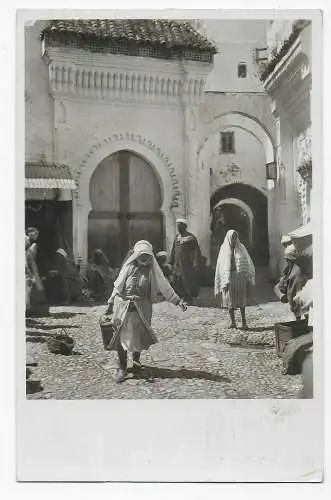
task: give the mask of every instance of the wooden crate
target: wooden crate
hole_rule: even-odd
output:
[[[302,320],[288,322],[276,323],[275,326],[276,351],[278,356],[281,357],[287,342],[292,339],[308,333],[312,331],[312,328],[308,326],[308,323],[306,319]]]

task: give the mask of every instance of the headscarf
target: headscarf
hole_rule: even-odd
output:
[[[292,244],[285,248],[284,257],[287,261],[295,262],[296,261],[298,257],[298,253],[296,247]]]
[[[234,255],[234,261],[237,273],[245,277],[253,286],[255,283],[255,267],[244,245],[240,242],[239,237],[237,232],[233,230],[229,230],[226,235],[223,243],[219,251],[216,267],[215,276],[215,284],[214,288],[215,296],[219,295],[224,288],[230,283],[231,272],[232,251]],[[234,234],[237,234],[237,238],[235,246],[233,251],[231,243]]]
[[[186,218],[180,217],[176,219],[176,224],[181,223],[185,225],[187,228],[188,224],[188,220]]]
[[[115,295],[122,293],[127,277],[132,265],[141,255],[146,254],[151,257],[151,290],[152,298],[155,298],[159,292],[170,302],[176,300],[177,296],[176,294],[165,277],[154,255],[152,246],[147,240],[140,240],[135,245],[132,253],[124,263],[120,271],[119,275],[114,284],[114,289],[111,297],[109,301],[113,299]]]
[[[166,258],[168,254],[167,253],[166,251],[160,251],[156,254],[156,258],[162,258],[162,257]]]

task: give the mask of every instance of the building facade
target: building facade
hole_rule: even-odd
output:
[[[266,21],[225,20],[209,20],[204,22],[203,29],[217,46],[217,53],[214,57],[214,65],[207,79],[204,100],[200,107],[198,160],[201,165],[207,165],[210,172],[210,203],[211,223],[208,238],[210,245],[209,252],[212,264],[216,261],[219,246],[222,242],[227,229],[236,228],[258,266],[269,266],[269,242],[268,215],[268,201],[269,197],[266,170],[266,164],[274,161],[275,147],[275,121],[270,108],[270,99],[260,80],[258,59],[261,53],[266,47]]]
[[[98,20],[80,21],[39,21],[26,28],[25,38],[26,48],[26,224],[40,227],[45,247],[66,246],[84,269],[92,250],[102,248],[113,266],[119,265],[130,246],[138,239],[149,239],[156,249],[169,250],[175,234],[176,216],[187,216],[191,230],[197,236],[204,255],[213,264],[226,230],[231,227],[237,229],[258,265],[270,267],[272,277],[276,277],[282,263],[280,236],[309,218],[309,143],[310,139],[309,86],[309,26],[300,25],[300,35],[291,47],[292,63],[278,62],[274,69],[275,39],[281,48],[280,33],[286,38],[294,26],[263,21],[214,21],[177,23],[169,21]],[[277,179],[268,179],[268,167],[277,164]],[[289,78],[294,67],[301,68],[294,80]]]
[[[71,21],[39,22],[27,29],[27,64],[35,93],[26,116],[27,136],[27,161],[39,162],[41,155],[49,162],[59,165],[68,165],[76,185],[72,202],[72,242],[74,258],[85,267],[90,251],[102,247],[113,265],[119,265],[128,250],[137,239],[149,239],[156,249],[170,249],[175,233],[175,216],[188,216],[193,227],[199,229],[200,215],[196,200],[201,200],[197,193],[198,174],[196,152],[198,146],[197,125],[199,106],[204,94],[204,85],[211,66],[215,48],[188,24],[165,21],[122,21]]]
[[[292,21],[269,21],[267,34],[268,60],[261,74],[261,79],[265,88],[272,100],[271,104],[276,126],[276,168],[274,179],[269,181],[270,187],[270,213],[269,222],[275,235],[284,234],[310,221],[310,202],[312,186],[312,150],[311,105],[312,75],[311,71],[312,59],[312,28],[311,21],[300,20]],[[271,264],[273,269],[279,271],[279,265],[281,261],[281,253],[279,238],[275,237],[270,243],[273,257]]]

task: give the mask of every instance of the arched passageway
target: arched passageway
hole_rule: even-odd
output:
[[[89,257],[95,248],[101,248],[107,256],[112,266],[118,267],[131,247],[140,239],[146,239],[152,243],[156,252],[164,247],[164,233],[163,216],[161,212],[162,196],[161,186],[152,166],[142,157],[130,151],[122,150],[107,157],[98,165],[91,177],[89,188],[90,202],[93,210],[89,213],[88,230],[88,251]]]
[[[234,229],[238,231],[243,242],[247,247],[256,265],[264,266],[268,264],[269,258],[268,226],[267,199],[263,193],[251,186],[239,183],[235,183],[223,187],[217,190],[211,197],[212,231],[211,262],[215,265],[219,248],[223,241],[226,233],[229,229]],[[252,220],[251,234],[250,227],[249,215],[240,202],[242,202],[249,207],[253,216]],[[233,202],[229,203],[219,203],[226,199],[238,200],[237,205]]]

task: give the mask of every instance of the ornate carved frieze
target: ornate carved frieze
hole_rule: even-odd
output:
[[[303,180],[308,182],[311,181],[312,177],[312,160],[310,159],[303,162],[298,166],[297,170]]]
[[[304,224],[308,222],[310,214],[309,203],[309,197],[308,193],[309,187],[303,178],[299,176],[298,180],[297,191],[298,200],[300,217],[301,219],[301,223]]]
[[[296,142],[297,158],[297,171],[299,175],[299,186],[305,183],[305,187],[302,187],[305,191],[311,187],[312,181],[312,142],[311,127],[308,127],[303,133],[299,135]],[[302,205],[305,211],[304,205],[305,201]]]
[[[56,96],[107,101],[133,102],[138,101],[147,103],[177,104],[183,102],[189,104],[200,104],[204,93],[205,79],[210,68],[203,65],[204,71],[191,72],[181,71],[178,64],[175,70],[167,72],[167,68],[155,68],[152,63],[149,68],[147,63],[142,66],[137,66],[136,62],[129,65],[127,59],[120,64],[118,58],[113,65],[106,54],[96,65],[90,57],[83,58],[73,52],[71,61],[67,53],[64,57],[56,52],[49,51],[46,58],[49,66],[49,79],[52,94]]]

